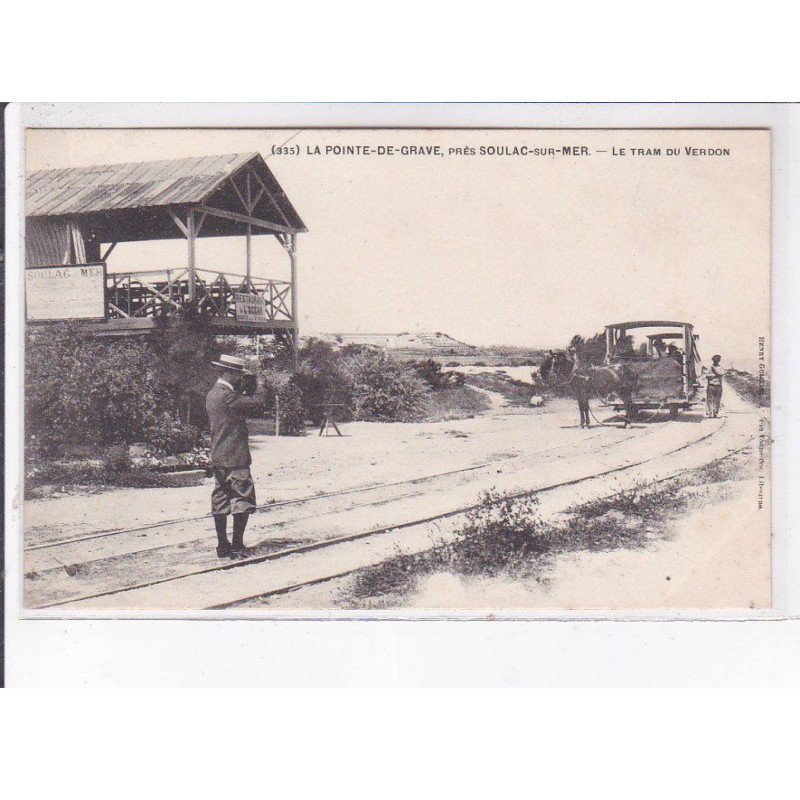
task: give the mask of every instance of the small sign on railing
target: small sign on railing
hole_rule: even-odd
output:
[[[252,322],[261,322],[267,319],[266,306],[266,302],[264,296],[246,293],[234,293],[235,309],[235,314],[237,321]]]

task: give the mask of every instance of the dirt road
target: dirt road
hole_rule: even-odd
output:
[[[342,426],[344,437],[253,438],[254,472],[260,503],[275,502],[252,517],[247,539],[254,548],[255,562],[219,572],[211,520],[206,516],[210,486],[165,490],[117,490],[89,496],[53,498],[26,502],[25,602],[30,609],[58,605],[58,609],[197,609],[228,604],[241,598],[294,585],[309,576],[321,579],[385,557],[398,547],[430,547],[433,524],[439,536],[458,521],[457,511],[475,503],[483,489],[516,492],[544,489],[560,483],[581,482],[581,492],[589,491],[585,479],[596,475],[594,491],[613,491],[612,477],[657,462],[677,470],[693,450],[701,460],[737,446],[757,431],[757,415],[728,392],[728,417],[714,421],[687,414],[679,422],[653,421],[645,426],[574,428],[575,409],[570,401],[555,401],[540,409],[510,409],[498,400],[486,415],[472,419],[431,424],[384,424],[354,423]],[[419,521],[443,515],[451,515],[426,525]],[[389,529],[378,537],[367,535],[378,529]],[[355,535],[358,539],[324,546]]]

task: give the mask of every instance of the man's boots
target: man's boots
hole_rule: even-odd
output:
[[[231,556],[231,545],[227,538],[227,515],[214,515],[214,519],[218,542],[216,553],[219,558],[226,558]]]
[[[249,550],[244,546],[243,538],[249,515],[245,513],[233,515],[233,538],[231,550],[231,557],[238,558],[246,558],[249,554]]]

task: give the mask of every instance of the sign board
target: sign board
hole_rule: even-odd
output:
[[[106,319],[106,300],[105,295],[106,275],[105,264],[96,264],[51,266],[26,268],[25,273],[25,283],[26,315],[28,321],[49,321],[79,319]]]
[[[266,306],[266,302],[264,296],[246,293],[234,293],[236,321],[249,322],[262,322],[267,319]]]

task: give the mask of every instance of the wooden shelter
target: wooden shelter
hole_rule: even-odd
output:
[[[296,355],[298,343],[297,234],[308,230],[260,154],[250,153],[35,171],[26,180],[26,269],[103,264],[105,277],[105,318],[86,323],[103,334],[124,335],[145,333],[153,327],[155,319],[191,306],[222,333],[270,334],[292,346]],[[186,239],[186,267],[137,271],[106,271],[105,262],[118,243]],[[245,264],[238,270],[205,269],[197,264],[196,243],[200,237],[245,237]],[[290,280],[286,281],[254,274],[251,237],[273,235],[289,257]],[[62,319],[74,318],[66,307]]]

